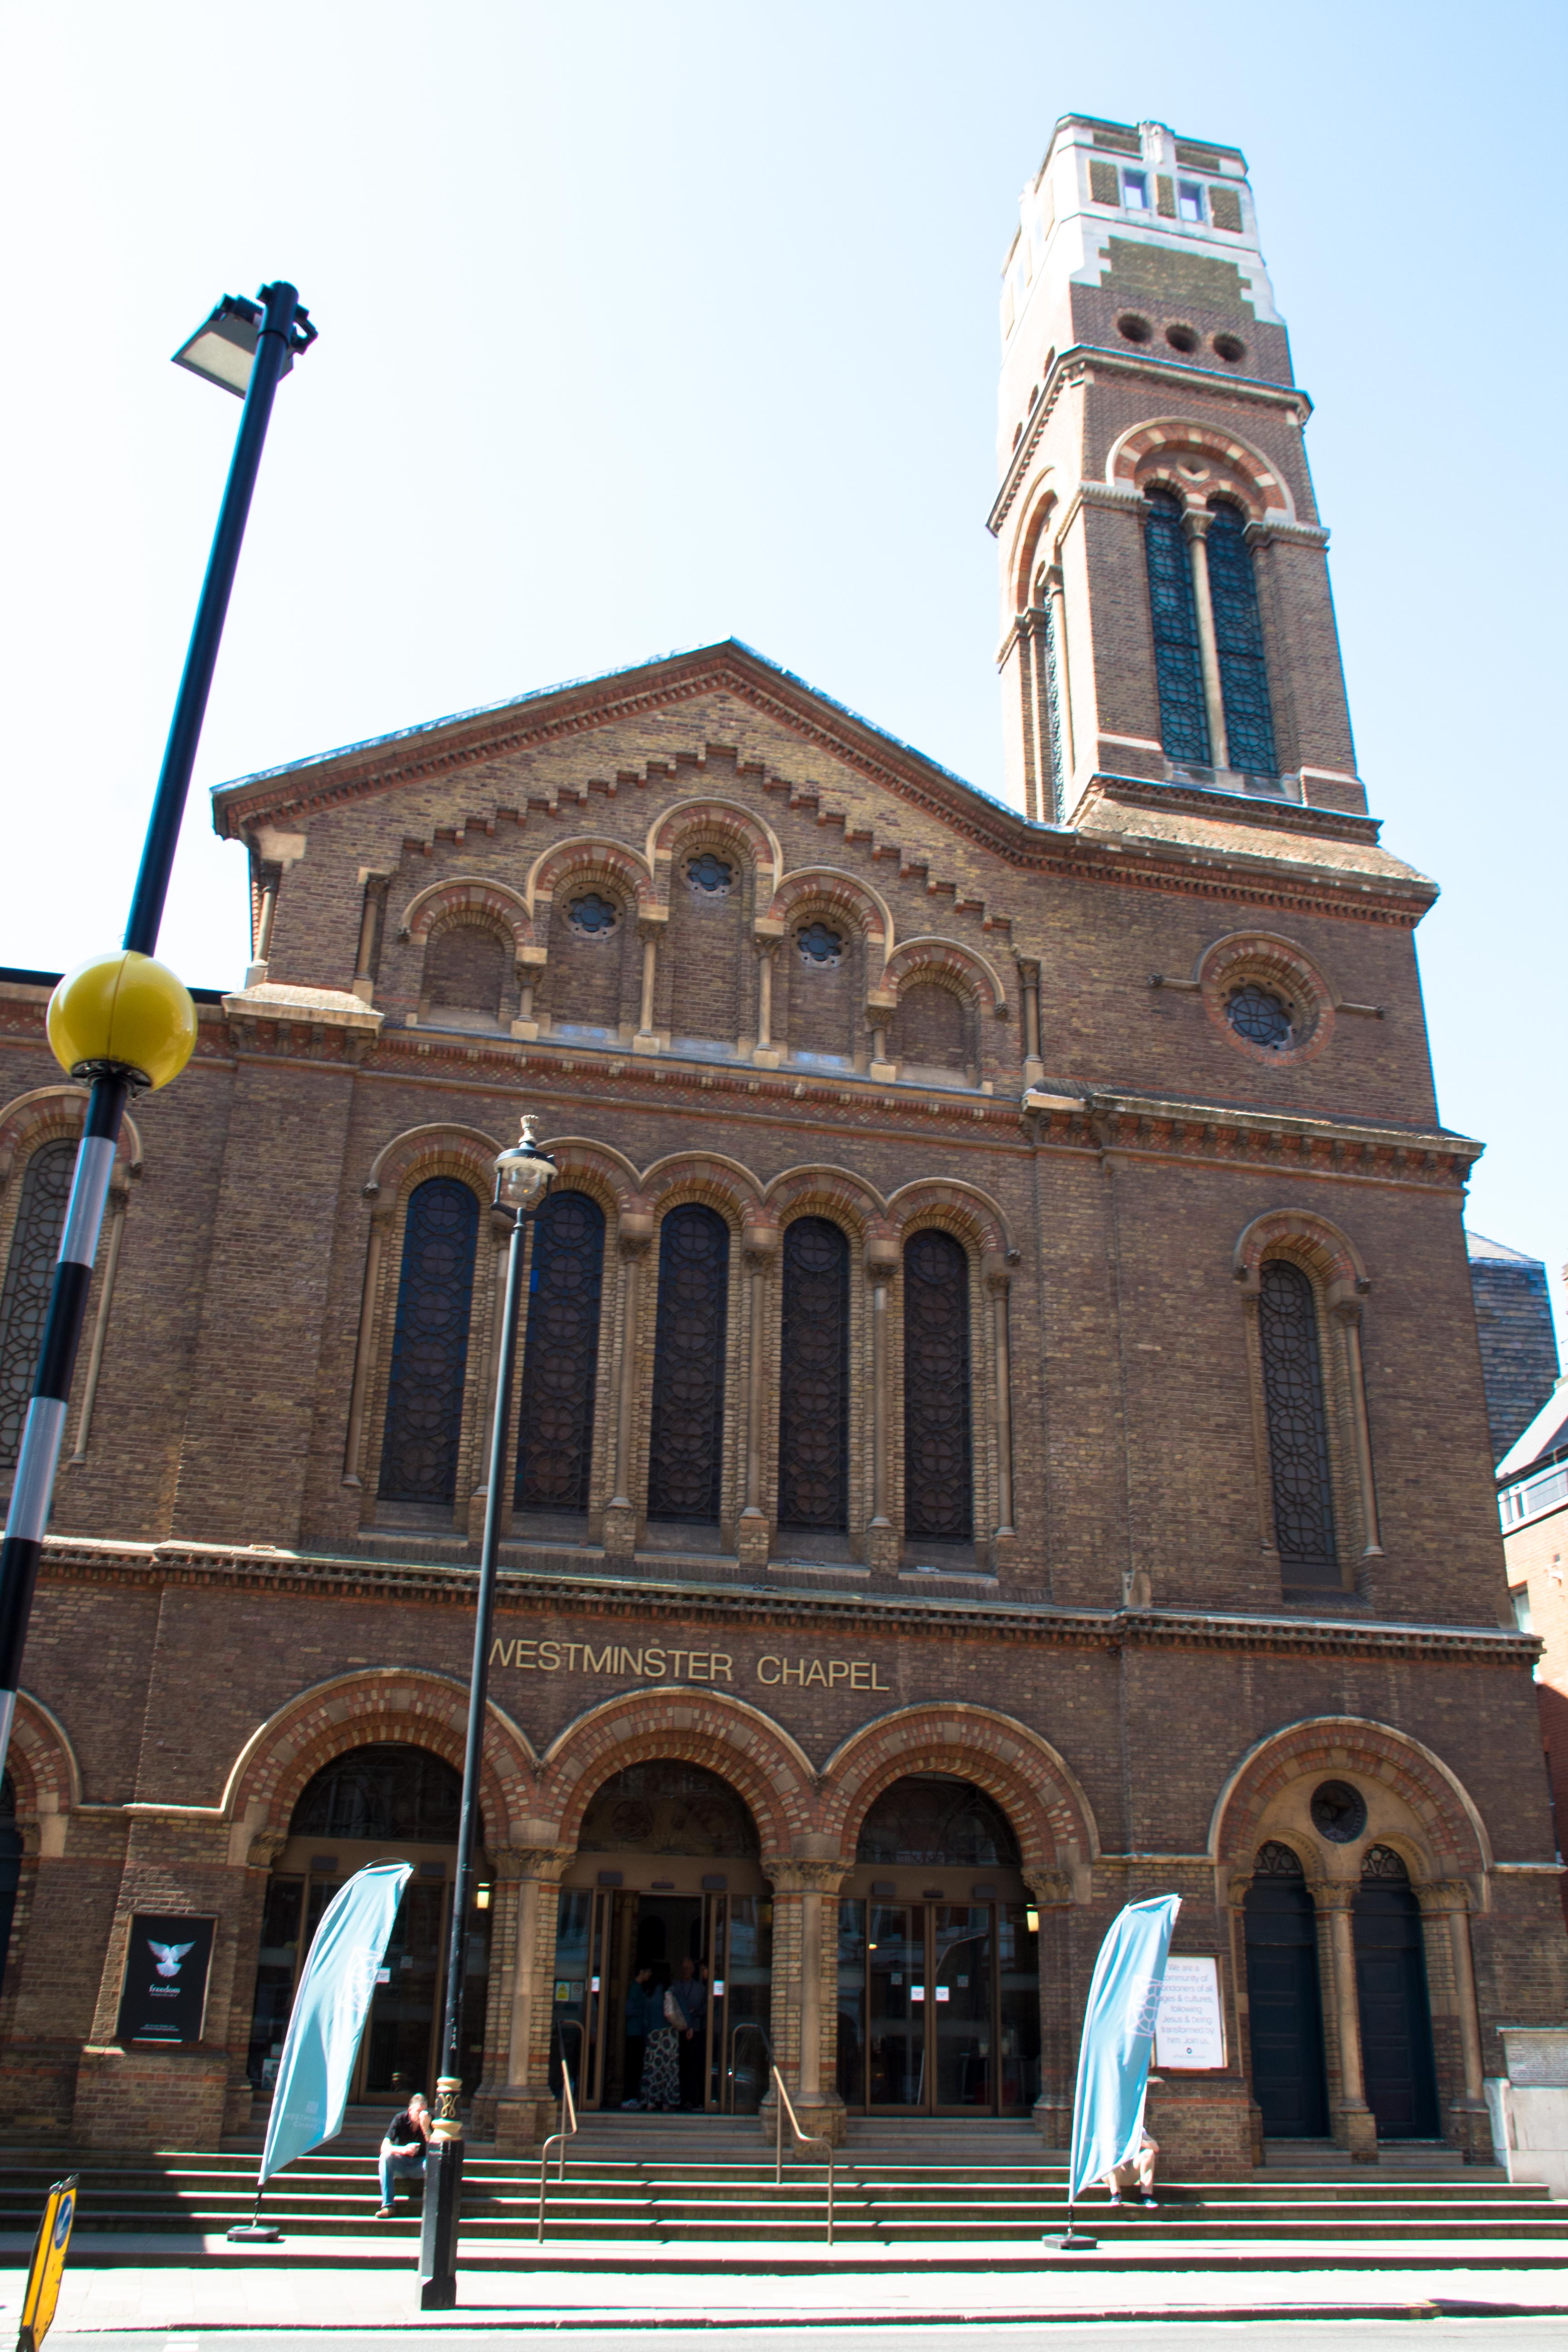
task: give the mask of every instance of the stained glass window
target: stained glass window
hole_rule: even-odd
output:
[[[584,1513],[588,1507],[594,1429],[605,1234],[605,1215],[593,1198],[577,1191],[552,1192],[533,1225],[514,1493],[515,1507],[526,1511]]]
[[[446,1843],[457,1839],[462,1776],[444,1759],[412,1744],[383,1742],[350,1749],[329,1763],[308,1784],[295,1806],[290,1823],[290,1835]]]
[[[596,936],[607,933],[615,928],[617,919],[617,909],[613,902],[597,893],[590,892],[579,897],[571,903],[568,912],[568,920],[573,929],[585,935]]]
[[[929,1229],[914,1235],[904,1250],[905,1532],[907,1537],[963,1541],[973,1536],[973,1499],[968,1261],[963,1247],[950,1234]]]
[[[77,1156],[76,1143],[63,1139],[40,1146],[26,1161],[12,1242],[0,1297],[0,1466],[16,1463],[37,1370],[39,1347]]]
[[[1332,1570],[1337,1558],[1315,1294],[1307,1274],[1288,1260],[1271,1259],[1263,1265],[1260,1279],[1259,1328],[1277,1543],[1286,1569]]]
[[[989,1795],[967,1780],[942,1774],[921,1774],[897,1780],[874,1801],[864,1819],[858,1836],[856,1859],[858,1864],[966,1867],[1017,1867],[1020,1853],[1016,1838],[1005,1814]]]
[[[822,966],[837,965],[841,960],[843,950],[843,937],[830,929],[826,923],[817,920],[803,928],[797,934],[797,947],[803,960],[808,963]]]
[[[805,1216],[789,1224],[784,1244],[780,1402],[779,1522],[781,1528],[826,1531],[847,1529],[848,1323],[848,1245],[842,1229],[824,1219]]]
[[[1240,509],[1226,500],[1213,506],[1206,542],[1210,592],[1231,768],[1272,776],[1278,766],[1253,556],[1244,539],[1247,520]]]
[[[733,879],[732,867],[712,852],[705,851],[693,857],[687,867],[688,878],[694,890],[706,896],[723,896],[729,894]]]
[[[1233,992],[1226,1001],[1226,1017],[1234,1031],[1249,1042],[1272,1050],[1282,1050],[1294,1043],[1295,1031],[1290,1009],[1278,994],[1256,982],[1246,982]]]
[[[719,1520],[721,1501],[730,1231],[723,1219],[705,1205],[691,1202],[669,1212],[661,1225],[647,1507],[648,1517],[711,1524]]]
[[[1171,759],[1209,763],[1211,756],[1189,551],[1183,529],[1183,504],[1172,492],[1151,490],[1144,535],[1163,750]]]
[[[433,1178],[416,1187],[408,1199],[397,1300],[379,1486],[382,1500],[437,1504],[454,1501],[479,1219],[478,1199],[466,1184],[450,1178]]]

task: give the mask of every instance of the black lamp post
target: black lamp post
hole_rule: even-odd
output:
[[[497,1156],[494,1208],[511,1219],[481,1546],[454,1894],[448,1948],[442,2042],[443,2069],[438,2080],[425,2184],[420,2257],[421,2308],[449,2309],[456,2304],[456,2263],[462,2162],[460,2013],[468,1906],[479,1810],[506,1435],[516,1358],[524,1225],[542,1209],[557,1171],[555,1162],[534,1143],[530,1118],[522,1119],[519,1144]]]
[[[195,1007],[177,977],[153,959],[187,792],[277,383],[316,334],[292,285],[281,281],[263,288],[256,304],[226,296],[174,361],[240,396],[245,404],[153,802],[121,952],[90,959],[61,981],[48,1007],[48,1040],[62,1066],[90,1090],[0,1553],[0,1770],[8,1747],[28,1622],[50,1509],[71,1384],[118,1138],[129,1093],[166,1084],[182,1069],[195,1043]]]

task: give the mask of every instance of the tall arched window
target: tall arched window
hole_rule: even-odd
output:
[[[720,1517],[730,1234],[724,1220],[710,1207],[691,1202],[672,1210],[662,1221],[660,1242],[647,1510],[649,1518],[712,1524]]]
[[[1305,1272],[1289,1260],[1270,1259],[1262,1265],[1259,1280],[1258,1320],[1276,1540],[1288,1581],[1293,1572],[1305,1581],[1337,1581],[1337,1558],[1328,1436],[1314,1286]]]
[[[789,1224],[783,1253],[778,1519],[781,1528],[824,1531],[848,1530],[848,1244],[842,1229],[820,1217],[803,1217]]]
[[[1191,561],[1184,529],[1182,501],[1171,491],[1155,488],[1149,493],[1144,535],[1163,750],[1170,758],[1208,764],[1211,755]]]
[[[1230,767],[1268,776],[1277,773],[1277,758],[1253,556],[1246,542],[1247,518],[1238,507],[1225,499],[1213,505],[1206,540],[1208,576]]]
[[[433,1178],[414,1189],[407,1204],[379,1483],[381,1500],[419,1504],[450,1503],[455,1497],[479,1217],[478,1199],[466,1184],[450,1178]]]
[[[928,1229],[914,1235],[904,1249],[905,1537],[961,1541],[973,1537],[968,1262],[963,1247],[950,1234]]]
[[[595,1400],[605,1230],[604,1212],[589,1195],[571,1191],[552,1193],[533,1229],[514,1493],[514,1507],[523,1511],[584,1513],[588,1507]]]
[[[38,1349],[77,1155],[76,1143],[63,1139],[44,1144],[30,1156],[24,1171],[16,1219],[0,1297],[0,1466],[8,1467],[16,1463],[37,1369]]]

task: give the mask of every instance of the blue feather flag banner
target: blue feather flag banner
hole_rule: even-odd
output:
[[[1111,1925],[1098,1956],[1085,2014],[1075,2097],[1068,2196],[1075,2200],[1087,2184],[1132,2158],[1141,2140],[1152,2045],[1172,1934],[1181,1898],[1172,1894],[1125,1906]]]
[[[381,1965],[412,1864],[388,1862],[374,1864],[353,1875],[333,1897],[321,1918],[302,1974],[280,2059],[259,2176],[260,2182],[341,2129],[353,2069]]]

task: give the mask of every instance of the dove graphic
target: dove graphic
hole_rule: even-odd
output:
[[[161,1977],[171,1978],[177,1976],[184,1958],[194,1947],[194,1942],[179,1944],[163,1944],[149,1938],[149,1948],[156,1957],[156,1971]]]

